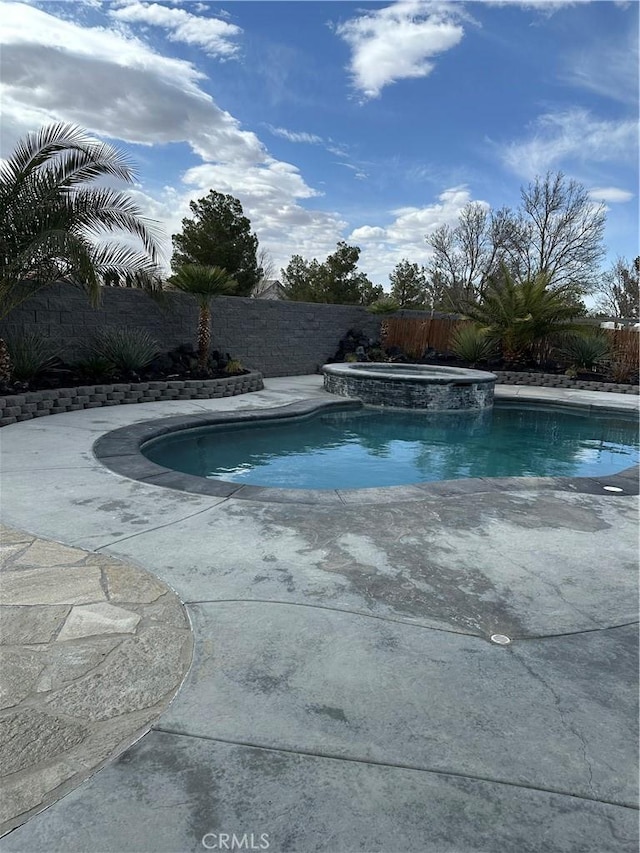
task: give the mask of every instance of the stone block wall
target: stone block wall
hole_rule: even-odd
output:
[[[211,399],[238,395],[260,390],[264,387],[261,373],[250,372],[242,375],[208,380],[154,381],[143,383],[121,383],[37,391],[0,398],[0,427],[35,418],[78,410],[125,404],[178,400]]]
[[[212,347],[239,359],[249,369],[259,370],[266,376],[297,375],[313,373],[337,351],[339,341],[350,328],[357,328],[374,340],[380,336],[380,317],[370,314],[362,307],[303,303],[220,296],[212,301]],[[101,308],[93,309],[84,293],[69,285],[60,284],[42,290],[37,295],[16,308],[0,325],[0,336],[21,332],[39,332],[63,351],[61,355],[70,360],[81,355],[83,345],[103,326],[145,328],[166,352],[182,344],[195,341],[198,311],[194,300],[182,293],[166,294],[166,304],[160,305],[138,289],[104,288]]]
[[[324,373],[324,388],[330,393],[352,398],[359,398],[366,404],[383,407],[387,406],[405,409],[429,411],[479,410],[493,406],[495,380],[479,383],[428,383],[395,379],[391,376],[387,379],[372,379],[353,376]]]
[[[532,372],[498,371],[493,371],[498,378],[498,384],[533,386],[538,387],[552,387],[579,390],[587,390],[608,392],[613,393],[638,394],[640,389],[638,385],[619,383],[608,383],[578,379],[573,379],[561,374],[548,374]]]

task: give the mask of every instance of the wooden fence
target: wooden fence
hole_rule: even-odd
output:
[[[447,318],[401,317],[385,319],[382,324],[382,343],[385,348],[396,346],[400,348],[410,356],[416,358],[421,358],[427,348],[432,348],[440,352],[449,351],[452,337],[457,327],[469,321]],[[612,362],[630,371],[640,369],[640,333],[631,329],[612,330],[604,328],[603,332],[611,339]]]
[[[630,329],[623,329],[619,330],[604,330],[611,340],[612,363],[619,365],[622,369],[626,368],[630,371],[637,371],[640,367],[640,332]]]
[[[396,346],[400,348],[410,356],[416,358],[421,358],[427,348],[432,348],[440,352],[449,350],[451,338],[456,328],[466,321],[457,319],[420,317],[416,318],[401,317],[385,319],[382,324],[382,343],[385,348]]]

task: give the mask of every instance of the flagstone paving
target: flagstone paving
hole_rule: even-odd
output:
[[[136,566],[0,526],[0,718],[0,833],[8,831],[33,812],[55,801],[103,763],[137,740],[169,704],[188,669],[192,650],[191,632],[185,610],[175,593],[156,578]]]

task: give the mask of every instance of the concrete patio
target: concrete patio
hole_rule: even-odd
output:
[[[148,672],[169,674],[129,737],[130,745],[155,718],[150,732],[96,772],[106,755],[86,759],[85,781],[69,792],[50,784],[50,797],[65,796],[2,839],[2,851],[127,852],[233,849],[338,853],[349,851],[461,853],[637,852],[638,846],[637,686],[638,558],[637,474],[628,475],[623,493],[607,493],[596,479],[571,489],[562,480],[487,480],[470,491],[462,480],[401,496],[384,490],[327,504],[221,498],[171,490],[118,476],[93,458],[92,445],[103,434],[121,426],[170,415],[277,406],[324,396],[319,375],[265,380],[265,390],[234,398],[91,409],[2,428],[2,519],[10,527],[33,535],[4,542],[17,547],[2,578],[2,601],[16,607],[55,606],[41,600],[5,600],[6,577],[35,569],[20,556],[36,536],[79,550],[76,568],[104,560],[140,573],[140,584],[159,582],[158,594],[180,597],[193,625],[194,653],[186,681],[168,708],[182,671],[164,639],[149,644]],[[144,682],[145,673],[117,667],[110,691],[76,691],[78,702],[93,705],[85,726],[104,725],[104,706],[114,727],[120,722],[131,676]],[[638,398],[614,394],[502,386],[496,395],[544,400],[581,398],[594,406],[612,404],[638,413]],[[145,603],[107,596],[104,603],[141,616],[141,629],[163,616],[144,616]],[[21,638],[23,647],[65,645],[53,629],[50,636]],[[79,709],[73,703],[56,711],[68,721]],[[490,642],[494,632],[513,638],[507,647]],[[0,722],[13,717],[9,703]]]

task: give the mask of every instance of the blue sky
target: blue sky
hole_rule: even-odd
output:
[[[18,137],[50,120],[72,121],[127,150],[139,169],[134,194],[147,215],[164,224],[168,257],[171,237],[188,211],[188,203],[213,189],[238,196],[277,272],[294,253],[324,259],[340,238],[361,246],[361,267],[374,281],[388,286],[388,274],[402,258],[427,264],[430,252],[424,236],[443,223],[453,224],[465,202],[480,201],[495,207],[518,204],[520,186],[548,170],[559,170],[583,183],[608,208],[606,242],[610,260],[638,255],[638,4],[634,2],[526,1],[353,3],[347,2],[164,2],[80,0],[73,2],[2,3],[2,155],[7,155]]]

